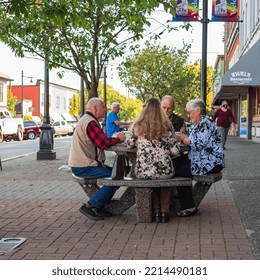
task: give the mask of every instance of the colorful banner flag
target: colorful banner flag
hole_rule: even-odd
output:
[[[175,15],[172,20],[175,21],[198,21],[199,9],[199,0],[177,0],[177,3],[175,7],[173,7]]]
[[[238,21],[238,0],[212,0],[212,21],[232,22]]]

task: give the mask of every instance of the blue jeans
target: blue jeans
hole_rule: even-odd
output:
[[[108,166],[99,166],[95,167],[72,167],[71,169],[73,173],[77,176],[81,177],[88,176],[98,177],[102,178],[111,177],[112,168]],[[106,202],[110,201],[116,191],[119,187],[109,186],[104,186],[98,190],[89,200],[88,202],[96,208],[102,208]]]

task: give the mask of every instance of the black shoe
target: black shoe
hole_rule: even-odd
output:
[[[161,218],[162,223],[166,223],[169,222],[169,213],[165,212],[163,212],[162,211]]]
[[[105,217],[109,217],[113,216],[112,213],[111,213],[103,208],[99,209],[98,208],[99,213]]]
[[[100,213],[99,209],[96,208],[92,206],[93,207],[87,207],[84,203],[79,210],[82,214],[93,220],[103,220],[104,218],[104,216]]]
[[[182,210],[179,212],[177,212],[177,216],[180,217],[186,217],[194,215],[198,212],[198,208],[196,207],[193,208],[188,210],[189,209]]]
[[[154,221],[157,223],[161,223],[161,212],[157,211],[154,213]]]

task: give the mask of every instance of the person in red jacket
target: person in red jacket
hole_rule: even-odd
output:
[[[223,100],[221,104],[220,108],[218,108],[214,114],[213,119],[213,121],[217,120],[217,122],[216,123],[222,138],[222,144],[224,150],[225,148],[225,146],[229,129],[232,122],[236,123],[235,122],[235,119],[232,112],[228,107],[228,104],[226,100]]]

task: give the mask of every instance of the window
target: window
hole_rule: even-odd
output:
[[[254,93],[253,96],[253,115],[260,115],[260,89],[258,88],[257,88]]]
[[[56,108],[60,109],[58,108],[60,108],[60,98],[58,95],[56,98]]]
[[[3,102],[3,85],[4,84],[0,83],[0,102]]]

